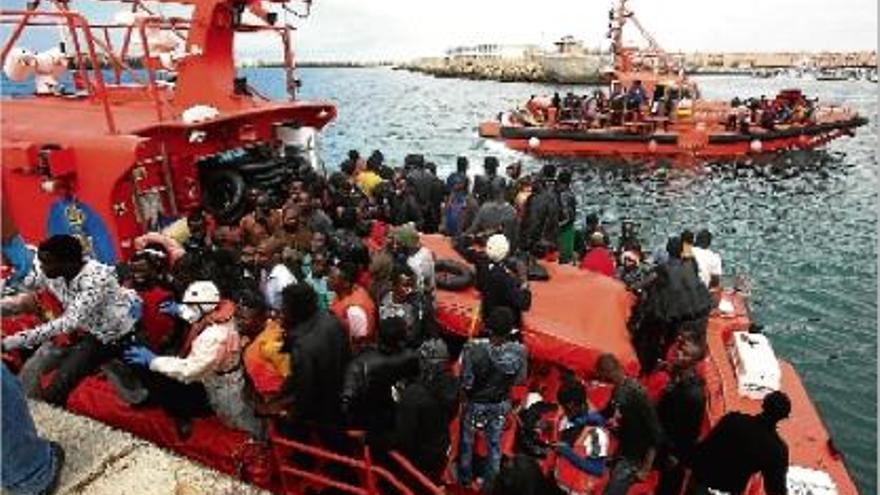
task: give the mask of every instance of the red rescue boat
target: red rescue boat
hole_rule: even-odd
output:
[[[308,165],[314,134],[335,116],[333,104],[296,101],[290,26],[244,24],[241,12],[248,7],[261,18],[273,20],[257,3],[234,0],[178,0],[194,8],[192,19],[156,17],[140,0],[129,2],[131,17],[116,23],[92,24],[61,0],[50,2],[55,9],[42,9],[38,0],[22,11],[0,10],[0,22],[14,26],[0,57],[11,80],[22,80],[36,72],[38,96],[3,99],[2,106],[3,239],[19,234],[30,243],[54,233],[70,233],[83,239],[95,257],[110,263],[126,257],[136,236],[155,230],[198,207],[206,206],[222,219],[240,215],[242,188],[251,184],[269,192],[281,190],[291,166]],[[195,421],[192,439],[182,442],[176,437],[172,421],[156,409],[131,410],[116,397],[107,381],[93,376],[76,388],[67,405],[72,410],[129,431],[224,472],[233,473],[277,492],[299,494],[310,486],[348,487],[351,492],[376,494],[379,478],[401,493],[443,493],[399,456],[394,456],[410,480],[403,482],[371,462],[368,448],[356,459],[308,445],[274,438],[274,456],[213,418]],[[534,307],[525,317],[524,339],[539,370],[560,365],[588,378],[599,353],[613,352],[633,375],[639,370],[626,325],[633,301],[620,282],[555,264],[547,267],[551,280],[534,284]],[[858,492],[795,371],[779,360],[780,386],[794,402],[793,419],[782,427],[795,464],[830,482],[840,495]],[[744,357],[735,365],[729,357],[750,321],[738,294],[727,294],[734,307],[711,317],[708,373],[710,424],[732,410],[754,410],[760,401],[737,394],[750,371]],[[236,33],[266,31],[276,34],[284,45],[291,100],[269,102],[235,75],[231,46]],[[476,292],[438,292],[438,319],[447,331],[467,337],[473,335]],[[326,462],[341,462],[364,473],[358,485],[287,464],[291,449]],[[65,29],[63,46],[48,53],[35,54],[14,47],[26,29],[58,28]],[[441,258],[458,258],[448,243],[438,236],[424,236],[423,241]],[[129,51],[133,39],[140,39],[143,69],[132,67]],[[66,90],[58,85],[70,62],[75,68],[73,87]],[[636,487],[634,493],[651,493],[650,484]],[[122,44],[114,48],[114,32],[122,32]],[[20,330],[4,321],[4,331]],[[167,70],[175,73],[174,79],[162,79]],[[763,493],[758,482],[750,493]]]
[[[753,156],[792,150],[809,150],[818,148],[839,137],[851,135],[855,129],[866,124],[868,120],[848,108],[831,105],[820,105],[796,89],[782,91],[773,100],[753,98],[728,102],[703,100],[696,84],[685,76],[681,62],[665,52],[639,22],[627,5],[628,0],[620,0],[619,6],[609,12],[609,31],[614,59],[608,95],[600,91],[580,97],[570,94],[565,98],[532,98],[521,108],[499,114],[497,120],[482,122],[479,126],[479,136],[500,141],[512,149],[541,156],[616,157],[645,160],[664,158],[687,162]],[[629,23],[634,24],[649,44],[647,50],[624,46],[623,29]]]

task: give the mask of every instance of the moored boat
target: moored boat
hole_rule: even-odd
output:
[[[270,102],[253,93],[244,81],[236,81],[231,70],[231,37],[234,30],[274,29],[284,35],[286,29],[243,25],[231,13],[242,4],[228,0],[192,0],[196,8],[175,85],[158,85],[149,64],[141,85],[104,81],[102,72],[79,61],[76,91],[67,95],[48,80],[44,96],[3,101],[3,137],[4,238],[18,231],[30,243],[42,239],[47,221],[66,222],[65,227],[88,242],[94,256],[111,263],[127,257],[134,237],[155,230],[201,206],[206,206],[226,222],[240,215],[243,186],[257,186],[268,193],[283,188],[291,167],[309,163],[299,153],[312,149],[300,133],[303,128],[319,129],[336,114],[332,104],[297,101]],[[244,433],[226,428],[215,418],[196,420],[191,440],[179,441],[171,420],[156,409],[133,410],[122,403],[105,379],[91,376],[76,389],[67,404],[70,409],[134,433],[211,466],[281,493],[304,493],[307,486],[327,482],[327,473],[293,466],[284,452],[294,450],[321,460],[341,460],[364,473],[358,493],[377,493],[376,479],[383,479],[404,493],[419,492],[440,493],[440,488],[415,470],[403,468],[412,481],[402,482],[371,460],[367,448],[360,458],[345,457],[323,448],[273,437],[270,450],[251,441]],[[621,283],[564,266],[549,265],[550,281],[534,283],[535,303],[525,320],[524,337],[536,369],[531,378],[540,383],[545,377],[537,371],[563,367],[588,379],[599,353],[613,352],[633,375],[639,368],[626,328],[633,301]],[[841,458],[834,453],[828,434],[792,368],[779,361],[780,387],[794,399],[796,420],[782,430],[797,466],[828,475],[838,494],[857,493]],[[750,328],[748,315],[739,295],[727,294],[732,310],[714,312],[710,324],[710,358],[705,375],[710,384],[709,425],[731,410],[754,410],[759,401],[737,395],[748,368],[738,373],[730,355],[740,331]],[[472,337],[478,296],[472,288],[457,292],[438,292],[438,317],[446,333],[464,338]],[[62,7],[58,14],[3,11],[3,19],[15,18],[23,28],[42,15],[80,22],[71,36],[92,49],[71,54],[71,58],[89,60],[92,67],[102,66],[93,47],[101,44],[83,19]],[[107,26],[140,33],[145,40],[151,23],[170,31],[171,20],[145,17],[132,23]],[[441,258],[458,258],[444,238],[424,236],[422,241]],[[4,62],[12,52],[15,35],[4,45]],[[118,56],[111,70],[130,71]],[[635,489],[638,493],[651,493],[650,482]],[[607,388],[595,386],[596,394],[607,398]],[[751,493],[762,493],[759,482]],[[405,459],[394,459],[404,467]]]
[[[848,108],[831,105],[821,105],[797,89],[782,91],[774,98],[737,98],[729,102],[702,100],[696,84],[685,76],[682,63],[664,51],[639,22],[627,5],[627,0],[622,0],[610,13],[611,24],[608,35],[612,43],[614,65],[607,94],[601,91],[588,95],[532,99],[520,108],[499,114],[496,120],[482,122],[477,130],[481,137],[500,141],[512,149],[541,156],[615,156],[647,160],[661,157],[701,161],[714,158],[751,156],[790,150],[808,150],[818,148],[839,137],[851,135],[855,129],[866,124],[867,120]],[[633,23],[648,41],[647,50],[624,46],[622,33],[627,23]]]

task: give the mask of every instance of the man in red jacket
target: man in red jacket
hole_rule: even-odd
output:
[[[586,270],[604,275],[610,277],[614,277],[615,271],[615,263],[613,255],[606,245],[604,235],[600,232],[594,232],[589,239],[590,248],[582,259],[580,266],[581,270]]]

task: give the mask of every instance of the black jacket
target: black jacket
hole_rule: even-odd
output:
[[[395,404],[392,395],[392,386],[400,380],[415,375],[418,371],[417,353],[408,349],[392,353],[383,351],[374,346],[370,346],[357,355],[348,365],[345,372],[342,391],[340,396],[349,426],[363,428],[373,434],[386,434],[393,428]]]
[[[771,425],[758,416],[753,416],[737,412],[731,412],[724,416],[703,441],[697,446],[692,465],[693,474],[697,481],[705,486],[736,494],[742,493],[752,475],[761,472],[765,490],[768,495],[784,495],[786,491],[786,477],[789,460],[788,447],[775,430],[775,425]]]
[[[507,182],[505,178],[501,176],[495,175],[490,176],[486,175],[479,175],[474,178],[473,194],[479,203],[481,204],[491,199],[495,190],[501,191],[505,190],[507,186]]]
[[[297,325],[287,333],[285,347],[291,355],[292,367],[291,373],[285,385],[285,390],[293,395],[294,400],[292,418],[303,421],[310,421],[323,424],[337,424],[339,417],[339,400],[345,366],[349,356],[349,344],[344,329],[336,318],[326,311],[319,311],[308,320]]]
[[[508,307],[514,312],[516,328],[522,328],[522,313],[531,309],[532,297],[530,290],[502,263],[487,262],[477,264],[477,272],[476,285],[482,296],[481,307],[481,313],[484,319],[488,317],[494,308],[501,306]]]
[[[456,412],[459,385],[457,379],[446,372],[430,382],[416,381],[407,386],[401,394],[397,407],[394,441],[396,447],[418,468],[436,480],[445,468],[450,441],[449,432],[449,424]]]
[[[542,245],[552,249],[558,245],[559,227],[559,205],[558,198],[555,192],[549,189],[545,189],[540,192],[529,197],[526,207],[526,213],[523,221],[522,232],[522,244],[525,249],[534,253],[537,246]]]
[[[698,440],[705,413],[705,381],[695,373],[690,373],[685,376],[673,379],[665,388],[657,406],[657,413],[663,433],[664,441],[664,448],[666,452],[679,458],[682,462],[689,463],[692,457],[694,448]]]
[[[657,267],[656,272],[657,278],[647,292],[643,300],[645,313],[651,319],[673,325],[690,320],[697,320],[703,318],[709,314],[713,304],[712,298],[707,288],[699,279],[695,263],[672,258],[666,263]]]

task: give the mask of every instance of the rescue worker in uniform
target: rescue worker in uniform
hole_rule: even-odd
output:
[[[230,301],[221,298],[217,286],[211,281],[195,281],[187,288],[182,297],[182,304],[170,304],[167,310],[188,322],[190,326],[185,335],[179,356],[158,356],[145,346],[133,346],[125,351],[125,357],[128,362],[146,367],[153,371],[186,383],[198,381],[203,382],[211,407],[227,425],[243,430],[259,440],[265,437],[264,424],[255,415],[252,398],[248,397],[242,361],[242,345],[235,318],[235,305]]]

